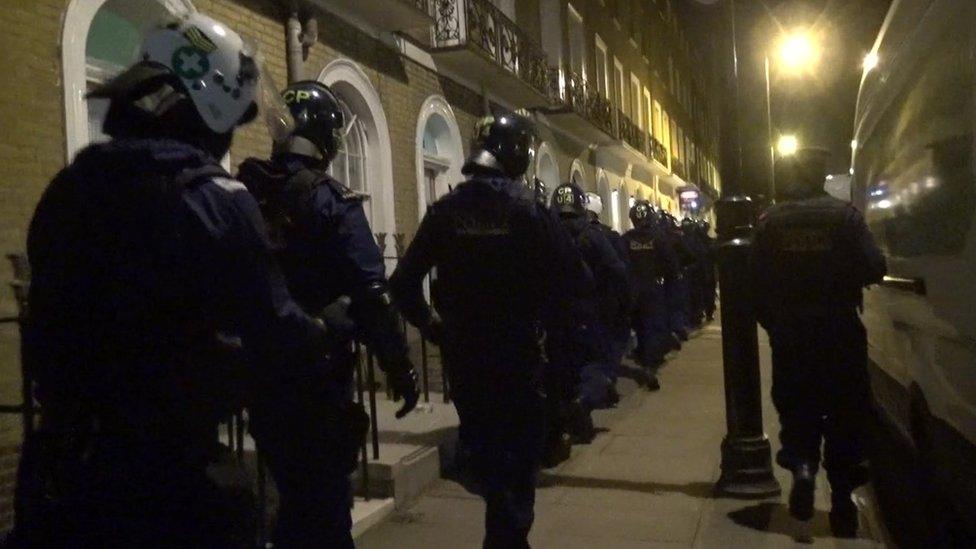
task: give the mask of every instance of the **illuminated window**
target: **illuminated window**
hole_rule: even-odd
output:
[[[342,141],[338,152],[330,167],[329,172],[332,177],[357,192],[368,193],[367,178],[367,167],[365,151],[367,150],[367,139],[364,123],[355,117],[343,101],[342,108],[347,124],[347,133]]]

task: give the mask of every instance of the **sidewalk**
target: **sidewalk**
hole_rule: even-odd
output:
[[[781,497],[757,502],[714,498],[711,490],[720,472],[719,446],[725,431],[724,399],[720,331],[716,322],[700,331],[667,365],[661,375],[663,390],[649,394],[622,377],[619,388],[625,396],[617,409],[597,413],[597,426],[606,429],[591,445],[574,447],[573,458],[558,468],[544,473],[544,487],[539,489],[531,541],[535,548],[583,548],[616,549],[658,547],[734,548],[781,547],[878,547],[877,543],[865,539],[840,541],[830,537],[827,521],[828,500],[825,479],[819,478],[817,514],[813,524],[814,545],[798,545],[791,539],[792,526]],[[439,480],[413,506],[394,512],[387,520],[364,534],[356,543],[361,549],[479,548],[482,540],[484,507],[482,501],[448,480]],[[776,451],[778,426],[768,397],[769,355],[767,344],[762,341],[766,428]],[[788,474],[778,468],[776,472],[785,493],[789,488]]]

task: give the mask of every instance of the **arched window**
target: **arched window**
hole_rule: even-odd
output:
[[[66,12],[62,40],[62,67],[65,90],[65,116],[68,160],[81,148],[93,141],[103,140],[102,126],[108,105],[107,100],[85,100],[86,93],[94,87],[112,78],[137,60],[143,37],[148,30],[170,20],[177,14],[196,10],[188,0],[145,1],[135,2],[131,0],[72,0]]]
[[[585,180],[582,162],[578,159],[575,159],[572,164],[570,175],[570,182],[580,187],[581,188],[585,188]]]
[[[318,80],[331,88],[343,105],[347,121],[347,132],[343,147],[332,166],[333,176],[354,190],[369,194],[369,199],[364,205],[373,233],[395,234],[397,230],[395,219],[392,162],[392,150],[388,122],[378,93],[363,70],[350,59],[338,59],[326,66],[319,75]],[[383,244],[384,254],[388,256],[394,255],[391,244],[393,239],[388,237]],[[389,270],[395,266],[392,260],[387,263]]]
[[[600,197],[603,205],[603,211],[600,221],[612,227],[613,217],[612,211],[614,207],[612,200],[609,180],[608,176],[604,170],[600,169],[597,172],[597,193]]]
[[[547,199],[550,198],[556,187],[558,187],[562,182],[560,178],[558,166],[548,143],[542,143],[539,147],[536,165],[536,175],[544,184],[547,190],[548,195]]]
[[[422,218],[429,205],[448,192],[451,187],[461,182],[462,178],[461,170],[464,160],[460,131],[451,107],[444,98],[436,95],[428,98],[420,108],[417,125],[417,151],[416,156],[418,183],[418,218]]]
[[[330,167],[329,172],[332,177],[355,191],[360,193],[369,194],[368,181],[368,165],[366,161],[366,152],[368,148],[367,135],[362,121],[354,115],[344,102],[341,105],[347,126],[345,135],[341,142],[337,154]],[[366,208],[367,218],[370,214],[369,208]]]
[[[620,192],[617,188],[610,192],[610,199],[606,205],[611,213],[611,225],[613,229],[619,232],[623,232],[622,221],[619,206],[619,200]]]

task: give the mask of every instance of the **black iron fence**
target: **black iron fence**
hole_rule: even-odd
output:
[[[609,100],[604,97],[595,87],[590,86],[582,76],[572,71],[558,68],[549,68],[549,97],[551,102],[555,104],[563,104],[570,108],[609,136],[616,136],[614,125],[614,110]]]
[[[682,179],[687,179],[687,173],[684,164],[676,157],[672,157],[671,167],[673,174]]]
[[[546,57],[539,46],[532,41],[517,25],[488,0],[432,0],[434,4],[435,32],[435,48],[446,48],[469,45],[475,47],[500,66],[520,78],[542,95],[546,95],[549,87]]]
[[[617,111],[617,123],[618,135],[620,139],[641,153],[646,153],[646,133],[626,115],[622,111]]]
[[[665,146],[653,136],[649,136],[650,142],[650,150],[652,158],[664,166],[668,166],[668,153]]]
[[[360,492],[367,500],[370,496],[369,462],[380,459],[380,448],[376,391],[381,387],[376,378],[376,365],[373,355],[366,346],[357,343],[355,349],[355,401],[366,409],[370,417],[370,438],[364,441],[361,449]],[[29,313],[28,295],[31,277],[29,264],[24,254],[12,254],[7,256],[13,267],[14,279],[10,284],[18,304],[18,316],[0,317],[0,325],[16,325],[21,328],[26,321]],[[21,402],[14,404],[0,404],[0,414],[17,414],[22,416],[25,440],[34,431],[37,417],[42,411],[34,397],[34,380],[27,362],[21,361],[22,382],[21,387]],[[245,460],[245,444],[248,425],[247,411],[241,408],[220,421],[220,429],[226,433],[228,446],[242,464]],[[259,533],[262,543],[267,540],[267,531],[262,527],[266,524],[268,495],[267,474],[259,447],[255,456],[257,475],[257,488],[262,529]],[[421,378],[424,403],[430,403],[430,345],[421,335],[419,339]],[[405,234],[393,234],[395,256],[384,256],[385,260],[398,261],[405,251]],[[441,367],[444,403],[450,402],[449,385]],[[387,234],[379,233],[375,235],[382,250],[386,249]],[[406,334],[407,327],[404,321],[403,328]]]

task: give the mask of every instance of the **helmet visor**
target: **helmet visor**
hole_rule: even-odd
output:
[[[291,135],[295,128],[295,123],[291,113],[280,94],[280,89],[277,85],[274,77],[263,57],[256,42],[248,37],[242,37],[243,43],[243,56],[253,59],[255,64],[257,75],[257,88],[255,96],[255,103],[259,116],[263,121],[273,142],[279,142]]]

